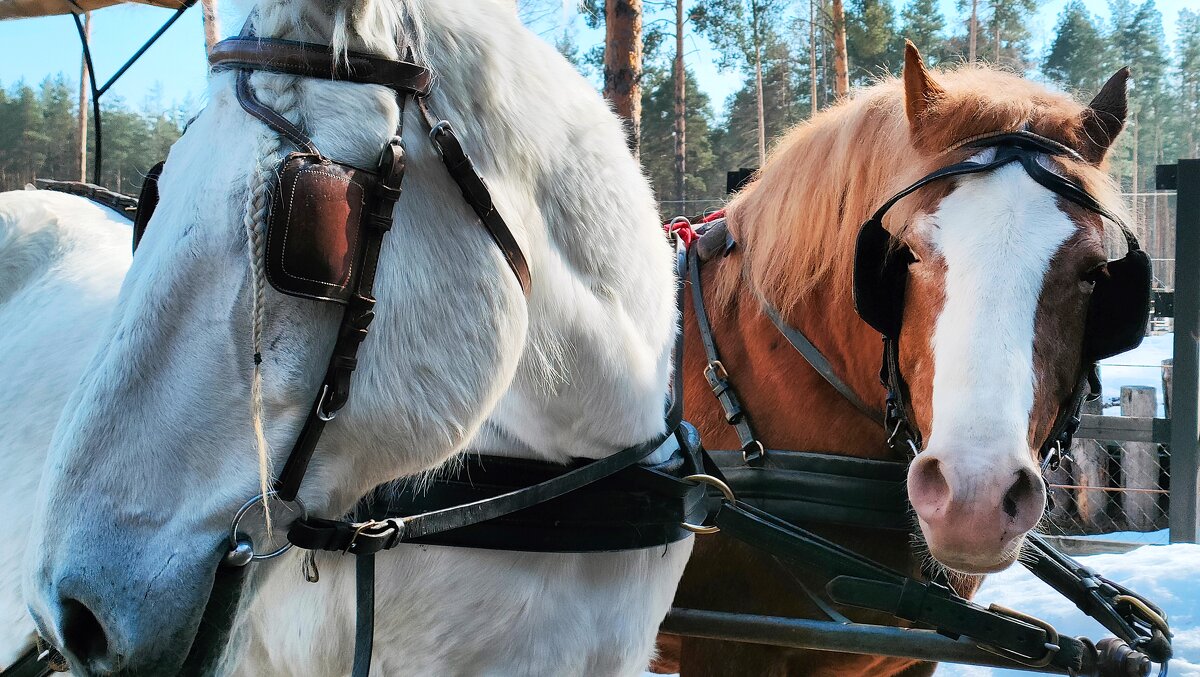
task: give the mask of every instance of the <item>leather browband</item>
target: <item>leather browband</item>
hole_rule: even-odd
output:
[[[425,96],[431,91],[433,77],[430,70],[416,63],[373,56],[348,50],[339,60],[329,46],[289,40],[251,37],[236,37],[223,40],[214,46],[209,56],[209,63],[214,70],[235,69],[259,70],[305,77],[329,79],[384,86],[402,94]]]

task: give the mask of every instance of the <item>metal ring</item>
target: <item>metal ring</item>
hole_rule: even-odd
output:
[[[1152,626],[1160,630],[1165,634],[1170,632],[1170,628],[1168,622],[1161,614],[1151,607],[1143,600],[1131,595],[1121,594],[1113,598],[1113,603],[1126,603],[1141,613],[1143,619]]]
[[[324,384],[322,388],[316,408],[316,414],[319,419],[325,422],[332,421],[337,415],[337,411],[326,413],[324,406],[328,396],[331,391],[328,384]],[[273,494],[275,492],[269,492]]]
[[[230,538],[231,550],[238,548],[238,528],[241,521],[252,507],[262,502],[268,501],[273,498],[278,498],[277,492],[273,490],[263,494],[259,494],[250,499],[235,513],[230,529]],[[280,556],[293,547],[292,542],[288,542],[274,551],[263,555],[251,554],[250,561],[258,561],[270,559]],[[298,497],[284,503],[294,503],[299,507],[302,519],[307,518],[307,510],[305,504]],[[247,535],[246,540],[249,540]]]
[[[714,476],[706,474],[693,474],[683,478],[684,481],[689,481],[712,486],[720,490],[724,497],[731,504],[736,505],[737,501],[733,491],[725,482]],[[716,533],[720,531],[720,527],[712,526],[696,525],[684,522],[680,525],[685,529],[696,534],[704,535]]]

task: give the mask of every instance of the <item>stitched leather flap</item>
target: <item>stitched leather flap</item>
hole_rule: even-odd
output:
[[[375,180],[374,174],[307,154],[297,153],[286,157],[279,170],[279,186],[274,195],[268,222],[266,254],[266,273],[271,286],[284,294],[345,304],[352,292],[361,241],[361,220]]]

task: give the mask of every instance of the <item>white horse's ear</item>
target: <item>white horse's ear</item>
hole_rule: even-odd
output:
[[[1102,160],[1123,128],[1128,113],[1127,84],[1131,69],[1127,67],[1122,67],[1103,86],[1082,114],[1082,127],[1084,137],[1081,152],[1090,162],[1098,164]]]
[[[931,77],[916,46],[911,41],[905,40],[905,60],[903,72],[906,111],[911,130],[916,133],[922,120],[932,105],[945,96],[945,92]]]

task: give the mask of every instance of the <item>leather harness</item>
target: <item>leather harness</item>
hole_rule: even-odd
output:
[[[680,279],[688,278],[708,362],[705,375],[743,446],[739,450],[705,453],[693,428],[682,423],[681,374],[677,367],[663,434],[607,457],[564,467],[536,461],[483,456],[470,456],[460,470],[435,478],[429,492],[416,492],[403,479],[377,488],[355,507],[352,521],[303,517],[289,528],[288,541],[300,547],[356,554],[357,615],[353,675],[369,674],[374,616],[374,553],[406,543],[545,552],[590,552],[637,549],[678,541],[693,532],[702,521],[798,566],[823,572],[832,579],[825,591],[835,602],[885,611],[954,637],[970,637],[1015,660],[1037,667],[1052,666],[1077,673],[1096,674],[1130,655],[1082,638],[1061,637],[1049,624],[995,605],[985,610],[937,581],[918,581],[843,548],[794,524],[813,521],[906,530],[905,463],[854,459],[809,452],[766,449],[756,437],[721,364],[703,300],[699,271],[702,261],[725,254],[736,244],[718,221],[691,251],[676,243]],[[281,500],[293,501],[321,431],[348,399],[356,352],[373,317],[373,277],[382,238],[389,228],[405,165],[399,133],[388,144],[374,173],[324,158],[306,134],[253,97],[247,71],[258,70],[387,86],[396,92],[402,111],[408,98],[415,99],[446,166],[527,294],[530,276],[524,256],[449,124],[435,119],[425,102],[432,82],[428,70],[412,62],[390,60],[352,52],[337,61],[327,46],[242,36],[217,44],[210,58],[214,69],[237,69],[237,97],[243,108],[301,149],[284,159],[279,174],[296,192],[314,188],[299,177],[315,167],[362,187],[362,210],[339,216],[361,224],[361,241],[347,253],[360,271],[339,286],[330,275],[323,287],[298,288],[273,276],[271,283],[285,293],[345,304],[346,308],[326,378],[274,491]],[[1057,552],[1034,533],[1022,563],[1136,650],[1163,664],[1172,652],[1164,614],[1151,603]],[[257,557],[248,539],[237,535],[219,571],[186,671],[198,675],[211,667],[225,645],[248,563]],[[874,421],[881,418],[838,377],[819,350],[760,298],[766,314],[794,348],[839,392]],[[135,247],[157,200],[156,171],[147,182],[135,222]],[[741,498],[710,499],[697,477],[728,479]],[[638,464],[674,435],[680,450],[656,467]],[[885,360],[884,385],[900,384],[898,369]],[[875,219],[899,199],[934,179],[927,177],[884,205]],[[278,263],[289,261],[286,241],[276,246]],[[682,364],[682,331],[675,348],[676,365]],[[339,264],[336,256],[321,262],[331,273]],[[6,671],[3,676],[46,673]],[[284,210],[273,203],[271,220]]]
[[[704,303],[700,271],[702,262],[726,255],[736,246],[723,218],[709,222],[687,257],[694,312],[707,359],[705,376],[730,425],[736,429],[741,449],[709,452],[721,468],[709,472],[727,480],[740,500],[721,502],[710,519],[713,524],[738,539],[831,579],[825,593],[837,603],[874,609],[932,627],[953,638],[967,636],[1016,661],[1034,667],[1054,666],[1075,674],[1111,674],[1106,671],[1137,664],[1139,675],[1150,670],[1141,655],[1161,664],[1164,671],[1171,655],[1170,630],[1164,613],[1146,599],[1088,569],[1032,532],[1020,561],[1024,566],[1119,638],[1095,644],[1085,638],[1061,637],[1051,625],[995,604],[986,609],[956,594],[944,581],[918,581],[805,530],[798,523],[831,523],[873,528],[910,529],[905,481],[907,462],[870,461],[799,451],[767,450],[752,429],[718,353],[715,336]],[[898,200],[929,183],[945,177],[990,170],[1016,160],[1042,184],[1066,198],[1118,223],[1130,244],[1127,258],[1109,265],[1128,265],[1135,272],[1117,281],[1135,290],[1124,295],[1137,299],[1143,254],[1126,226],[1079,187],[1046,170],[1030,170],[1037,152],[1063,153],[1061,145],[1026,132],[990,135],[972,142],[979,145],[1012,143],[1016,152],[1002,153],[991,163],[964,162],[931,173],[885,203],[862,230],[882,229],[881,216]],[[911,456],[919,451],[919,436],[907,421],[894,330],[885,334],[885,357],[880,379],[889,392],[888,411],[882,416],[890,447]],[[791,325],[755,291],[764,313],[810,366],[860,411],[877,422],[882,418],[859,399],[810,340]],[[1061,409],[1043,450],[1043,473],[1077,429],[1079,408],[1096,371],[1093,363]],[[1128,317],[1148,316],[1148,308],[1134,306]],[[862,504],[892,511],[890,521]],[[1120,328],[1127,346],[1136,331]],[[860,285],[856,269],[856,300],[862,313]],[[1106,356],[1089,349],[1086,356],[1094,360]],[[812,489],[839,486],[837,494]],[[855,257],[862,258],[864,236]],[[821,609],[829,605],[815,599]]]
[[[268,280],[282,292],[347,305],[326,378],[274,489],[278,498],[292,502],[324,426],[347,401],[356,352],[373,317],[372,285],[382,238],[389,228],[404,169],[401,129],[385,148],[377,172],[364,172],[326,159],[302,130],[256,100],[249,83],[250,69],[387,86],[395,91],[403,114],[408,98],[414,100],[447,170],[528,295],[531,277],[523,251],[495,206],[486,184],[463,149],[450,124],[430,112],[431,72],[418,64],[349,52],[343,60],[335,59],[328,46],[243,36],[218,43],[209,58],[213,68],[237,70],[237,99],[244,109],[301,149],[284,160],[268,226],[267,260]],[[356,554],[357,623],[353,675],[369,675],[374,615],[374,554],[407,542],[557,552],[591,552],[645,548],[681,540],[692,533],[681,526],[690,520],[701,521],[706,508],[704,486],[685,477],[700,473],[699,444],[693,429],[681,426],[681,403],[675,395],[666,410],[664,432],[647,441],[598,460],[582,461],[566,468],[548,463],[482,456],[470,458],[459,473],[433,480],[429,493],[394,485],[377,488],[356,507],[350,521],[303,516],[288,528],[289,543],[304,548]],[[363,227],[356,275],[320,277],[324,284],[297,289],[293,281],[279,279],[289,259],[288,242],[279,242],[277,220],[284,211],[281,196],[291,191],[298,195],[320,189],[322,184],[300,184],[302,173],[315,167],[339,173],[338,179],[362,184]],[[238,537],[223,566],[241,568],[254,557],[251,543]],[[651,467],[638,465],[674,435],[679,448],[666,463]],[[341,258],[320,262],[337,271]],[[307,250],[292,256],[304,265]],[[586,538],[579,537],[579,525],[589,526]]]

